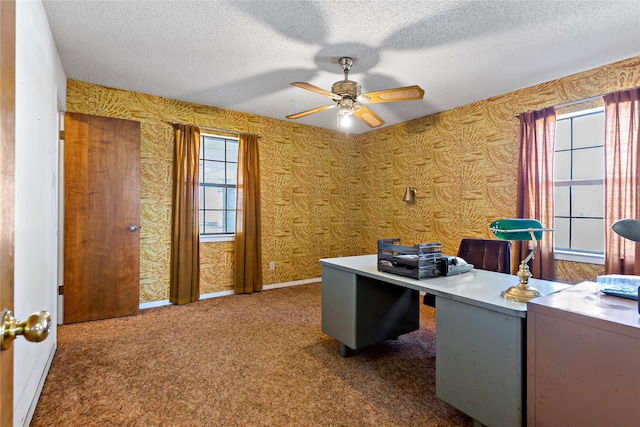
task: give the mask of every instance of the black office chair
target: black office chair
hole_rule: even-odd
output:
[[[467,262],[474,265],[474,268],[504,273],[511,274],[511,249],[512,245],[510,241],[494,239],[465,238],[461,240],[457,256],[462,258]]]
[[[510,241],[505,240],[493,239],[463,238],[460,244],[457,256],[464,259],[468,263],[474,265],[474,268],[504,273],[511,274],[511,251],[512,245]],[[435,307],[435,296],[430,294],[425,294],[423,302],[427,306]]]

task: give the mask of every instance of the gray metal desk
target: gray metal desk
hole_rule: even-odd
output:
[[[356,349],[415,330],[419,327],[420,291],[436,295],[436,393],[438,397],[470,416],[479,423],[493,427],[525,425],[525,409],[526,304],[506,300],[499,296],[501,291],[517,283],[517,276],[474,269],[465,274],[419,280],[377,271],[377,255],[365,255],[320,260],[322,268],[322,331],[339,341],[343,356],[351,349]],[[543,295],[555,292],[569,286],[560,283],[531,279],[530,285],[540,290]]]

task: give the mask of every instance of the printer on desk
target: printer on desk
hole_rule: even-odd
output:
[[[471,270],[474,266],[468,263],[462,258],[455,256],[442,255],[439,261],[439,271],[441,276],[447,276],[459,274],[467,272]]]
[[[467,263],[462,257],[443,255],[439,261],[439,270],[440,276],[450,276],[465,273],[473,269],[474,265]],[[435,299],[435,295],[427,293],[425,293],[423,300],[423,304],[435,308],[436,304]]]

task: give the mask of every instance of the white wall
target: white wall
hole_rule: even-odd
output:
[[[66,80],[41,1],[17,0],[16,5],[16,179],[14,316],[22,321],[32,313],[45,309],[52,314],[52,325],[50,335],[43,343],[30,343],[22,338],[14,340],[14,426],[28,425],[30,421],[56,347],[57,300],[58,214],[58,111],[63,109],[66,102]]]

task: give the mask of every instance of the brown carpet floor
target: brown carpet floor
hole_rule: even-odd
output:
[[[321,332],[321,287],[319,283],[203,300],[183,306],[170,306],[144,310],[136,316],[60,326],[58,330],[58,348],[31,424],[37,426],[472,426],[472,420],[435,396],[435,310],[421,305],[421,330],[352,353],[348,358],[339,357],[339,343]]]

